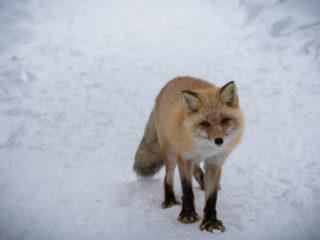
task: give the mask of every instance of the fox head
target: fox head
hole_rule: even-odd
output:
[[[185,126],[192,140],[198,145],[214,148],[225,148],[234,146],[240,139],[244,121],[242,112],[239,106],[238,91],[234,82],[230,82],[221,88],[215,88],[201,89],[195,92],[187,90],[182,91],[182,99],[185,111]]]

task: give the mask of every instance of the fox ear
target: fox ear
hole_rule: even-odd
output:
[[[189,110],[194,111],[198,111],[201,106],[202,105],[201,100],[197,93],[192,92],[187,90],[183,90],[182,93],[182,99],[185,107]]]
[[[234,81],[231,81],[221,88],[219,93],[220,95],[220,100],[227,105],[231,107],[238,106],[238,93],[236,85]]]

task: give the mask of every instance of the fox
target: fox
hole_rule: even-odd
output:
[[[205,193],[205,200],[202,220],[199,229],[211,232],[215,230],[225,231],[225,227],[222,221],[217,218],[216,206],[221,175],[223,166],[228,156],[240,141],[244,130],[244,115],[240,107],[237,87],[234,81],[229,82],[220,88],[204,80],[187,76],[183,77],[177,77],[168,82],[161,90],[157,97],[146,126],[145,131],[136,153],[133,169],[139,177],[151,177],[165,165],[165,176],[163,185],[164,191],[164,200],[161,208],[167,208],[181,204],[176,198],[174,188],[174,173],[177,164],[182,188],[182,208],[177,220],[185,224],[197,222],[200,218],[195,209],[193,187],[193,176]],[[199,165],[204,162],[204,172]]]

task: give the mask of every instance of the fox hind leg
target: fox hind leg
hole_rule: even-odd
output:
[[[176,156],[175,154],[171,152],[166,152],[165,150],[161,150],[162,154],[165,164],[166,171],[166,175],[164,181],[164,200],[162,204],[162,208],[167,208],[180,204],[180,202],[176,200],[175,194],[174,191],[174,174],[176,166]]]
[[[195,163],[193,169],[193,174],[196,180],[200,186],[201,190],[204,190],[204,174],[200,166],[200,163]]]

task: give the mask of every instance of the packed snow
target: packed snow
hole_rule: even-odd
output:
[[[38,240],[173,239],[291,239],[320,239],[320,122],[320,2],[316,0],[241,0],[237,1],[207,0],[134,0],[109,1],[101,0],[57,0],[53,1],[33,0],[1,0],[0,5],[0,240]],[[246,117],[246,131],[242,142],[228,159],[222,171],[221,190],[218,197],[217,211],[226,228],[225,232],[200,232],[199,223],[185,225],[177,221],[181,206],[162,210],[164,168],[151,179],[138,179],[132,169],[135,152],[139,144],[156,95],[166,82],[175,77],[186,75],[202,78],[220,86],[232,80],[238,85],[240,102]],[[204,194],[194,180],[197,213],[203,214]],[[176,170],[175,185],[177,197],[181,199],[181,189],[178,174]]]

